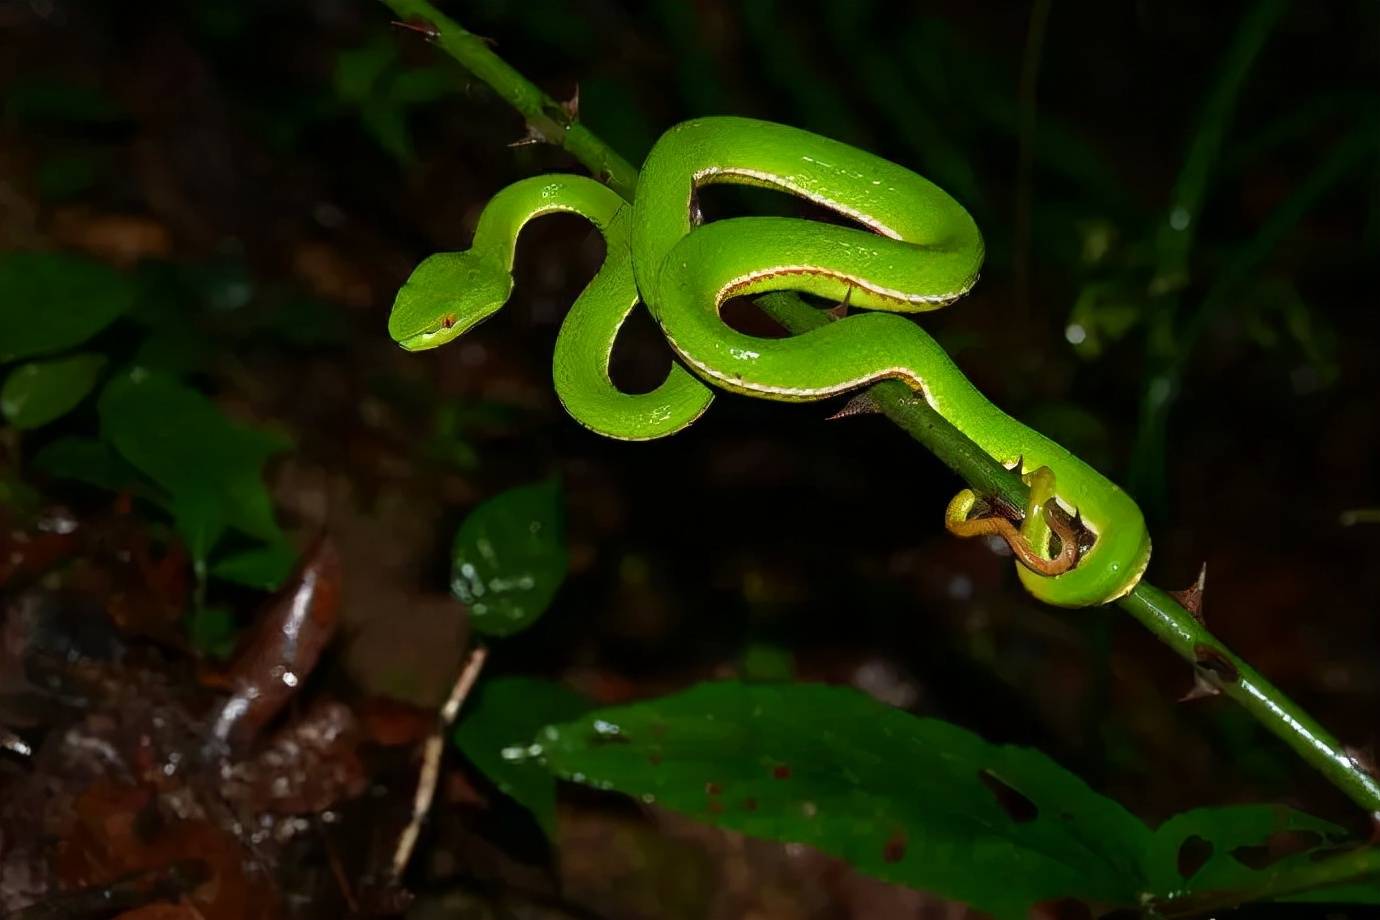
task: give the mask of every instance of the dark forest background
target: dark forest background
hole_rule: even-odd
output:
[[[579,218],[547,218],[523,236],[514,301],[457,345],[406,355],[388,340],[385,321],[396,290],[425,254],[464,248],[483,203],[511,180],[579,165],[549,145],[513,146],[524,126],[494,95],[372,2],[113,3],[16,0],[0,5],[0,248],[80,254],[130,278],[144,319],[101,333],[112,368],[159,336],[156,354],[227,413],[290,442],[265,465],[277,520],[297,552],[324,529],[340,557],[341,632],[311,680],[393,727],[442,702],[468,645],[465,610],[448,595],[450,538],[485,497],[556,474],[563,485],[570,573],[545,618],[494,648],[485,673],[550,676],[604,703],[656,696],[710,677],[751,674],[852,684],[890,703],[1045,752],[1150,823],[1195,806],[1271,800],[1350,822],[1348,803],[1225,698],[1179,701],[1193,686],[1189,668],[1114,610],[1053,611],[1023,595],[1007,558],[944,534],[941,509],[959,484],[942,464],[877,415],[825,422],[838,405],[788,406],[723,395],[698,425],[666,441],[636,445],[603,440],[564,416],[550,385],[551,348],[562,316],[604,256],[598,237]],[[1372,3],[960,3],[478,0],[444,7],[553,97],[578,100],[580,118],[634,163],[666,127],[694,114],[742,114],[786,122],[867,148],[930,177],[971,209],[986,237],[989,257],[978,290],[954,307],[920,318],[989,398],[1130,487],[1152,522],[1154,583],[1183,588],[1208,564],[1206,618],[1217,634],[1358,750],[1373,742],[1380,708],[1377,531],[1363,510],[1379,507],[1380,8]],[[659,813],[568,788],[554,849],[460,757],[452,755],[416,873],[424,889],[547,890],[560,853],[562,888],[584,910],[615,916],[760,916],[922,915],[929,902]],[[110,491],[48,475],[30,461],[52,441],[96,428],[98,408],[87,403],[51,427],[0,435],[7,528],[54,507],[100,540],[67,547],[66,569],[3,570],[9,634],[52,650],[159,639],[161,662],[213,658],[255,614],[265,595],[232,579],[176,582],[150,621],[147,572],[128,570],[127,529]],[[650,319],[635,320],[618,346],[616,379],[632,389],[654,384],[671,360]],[[786,199],[713,190],[709,215],[799,211]],[[62,718],[43,706],[4,719],[34,745]],[[395,749],[374,781],[404,790],[412,761]],[[688,872],[715,884],[671,883]]]

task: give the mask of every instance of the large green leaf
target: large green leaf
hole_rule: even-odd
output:
[[[484,681],[471,699],[453,736],[455,743],[474,765],[502,791],[530,811],[549,836],[553,833],[555,820],[555,780],[540,764],[520,756],[539,729],[548,724],[569,720],[589,710],[591,705],[587,699],[559,683],[532,678],[510,677]]]
[[[485,635],[506,636],[527,628],[546,610],[564,578],[567,565],[561,496],[558,482],[552,480],[508,490],[481,504],[463,521],[455,537],[452,553],[452,592],[468,606],[472,625]]]
[[[1072,895],[1118,905],[1133,905],[1145,887],[1140,858],[1151,840],[1149,830],[1137,819],[1038,751],[992,744],[945,722],[914,717],[850,689],[817,685],[770,685],[723,682],[703,684],[671,697],[597,711],[543,731],[530,751],[561,777],[601,788],[617,790],[692,816],[755,836],[812,845],[880,878],[929,890],[1003,917],[1025,917],[1033,902]]]
[[[129,309],[135,300],[135,285],[131,279],[99,262],[59,252],[10,252],[0,256],[0,362],[55,352],[81,344]]]
[[[19,429],[37,428],[61,417],[77,406],[93,389],[106,362],[105,357],[99,354],[83,353],[52,359],[27,362],[13,368],[0,389],[0,412],[10,424]]]
[[[98,400],[103,435],[125,459],[170,495],[174,518],[195,559],[202,562],[226,527],[275,545],[285,541],[274,519],[271,501],[262,478],[266,461],[289,446],[282,439],[231,421],[205,396],[170,377],[137,369],[114,377]]]

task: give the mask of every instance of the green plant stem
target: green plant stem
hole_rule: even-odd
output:
[[[1131,594],[1117,603],[1181,656],[1198,667],[1206,652],[1217,666],[1205,676],[1369,813],[1380,812],[1380,785],[1317,722],[1230,651],[1170,595],[1142,582]],[[630,164],[518,72],[496,56],[485,41],[467,32],[424,0],[380,0],[404,21],[429,33],[432,40],[517,109],[542,137],[564,148],[627,199],[631,201],[638,173]],[[1018,508],[1026,506],[1027,488],[1018,476],[990,457],[902,383],[891,380],[871,386],[867,392],[874,404],[891,420],[930,450],[978,492],[1002,497]],[[797,334],[829,322],[829,317],[791,294],[774,294],[760,298],[757,305],[789,331]]]
[[[576,108],[556,102],[495,53],[486,39],[464,29],[425,0],[382,0],[398,18],[400,24],[424,34],[474,76],[492,89],[525,119],[532,141],[545,142],[563,148],[624,198],[631,200],[636,186],[637,170],[579,122]]]

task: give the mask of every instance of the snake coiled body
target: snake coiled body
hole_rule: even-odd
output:
[[[525,222],[553,210],[583,214],[601,230],[609,248],[603,267],[572,307],[558,337],[554,367],[556,391],[572,416],[601,435],[632,440],[662,437],[687,427],[709,407],[711,395],[700,379],[719,389],[773,400],[808,401],[829,398],[886,379],[900,379],[992,458],[1023,473],[1048,468],[1053,500],[1085,526],[1093,542],[1072,567],[1054,576],[1018,566],[1024,587],[1042,600],[1067,607],[1107,603],[1131,591],[1148,565],[1151,545],[1140,510],[1125,492],[1059,445],[1000,411],[978,392],[929,334],[899,313],[935,310],[965,295],[977,281],[985,250],[977,226],[962,206],[928,180],[875,155],[799,129],[743,118],[714,117],[685,122],[662,135],[643,166],[633,206],[590,178],[542,175],[501,191],[484,210],[470,251],[435,255],[423,262],[398,295],[389,330],[402,346],[416,350],[446,343],[499,309],[512,291],[511,267],[516,238]],[[731,297],[785,290],[814,294],[866,310],[799,336],[766,340],[740,333],[722,322],[719,309]],[[648,307],[680,360],[660,387],[647,394],[622,394],[607,373],[617,331],[639,300]],[[695,192],[710,183],[748,184],[784,191],[846,216],[860,228],[778,217],[740,217],[699,224]],[[1050,558],[1051,532],[1042,514],[1028,515],[1023,532],[1043,558]]]

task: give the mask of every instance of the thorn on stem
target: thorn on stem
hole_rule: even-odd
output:
[[[844,299],[828,310],[826,312],[831,321],[841,320],[847,316],[852,293],[854,289],[850,284],[846,289]]]
[[[515,148],[551,142],[542,132],[529,122],[526,125],[526,132],[524,136],[508,144],[508,148]]]
[[[1195,685],[1179,702],[1184,702],[1216,695],[1221,692],[1222,685],[1237,683],[1240,679],[1240,674],[1236,665],[1221,651],[1207,644],[1197,644],[1194,649],[1194,669]]]
[[[564,112],[571,123],[578,121],[579,117],[580,101],[580,91],[578,82],[570,99],[559,103],[560,107]]]
[[[415,32],[423,36],[429,41],[435,42],[440,36],[440,30],[433,24],[421,18],[414,17],[404,21],[393,20],[390,24],[397,28]]]
[[[826,418],[829,422],[859,415],[877,414],[882,411],[873,398],[866,391],[853,397],[841,408]]]
[[[1196,581],[1186,588],[1180,591],[1172,591],[1168,592],[1183,608],[1189,612],[1200,625],[1205,625],[1205,619],[1202,613],[1206,574],[1206,563],[1203,563]]]
[[[1196,700],[1214,697],[1220,695],[1220,689],[1205,679],[1201,673],[1195,669],[1193,685],[1188,692],[1179,698],[1178,702],[1183,703],[1191,702]]]

